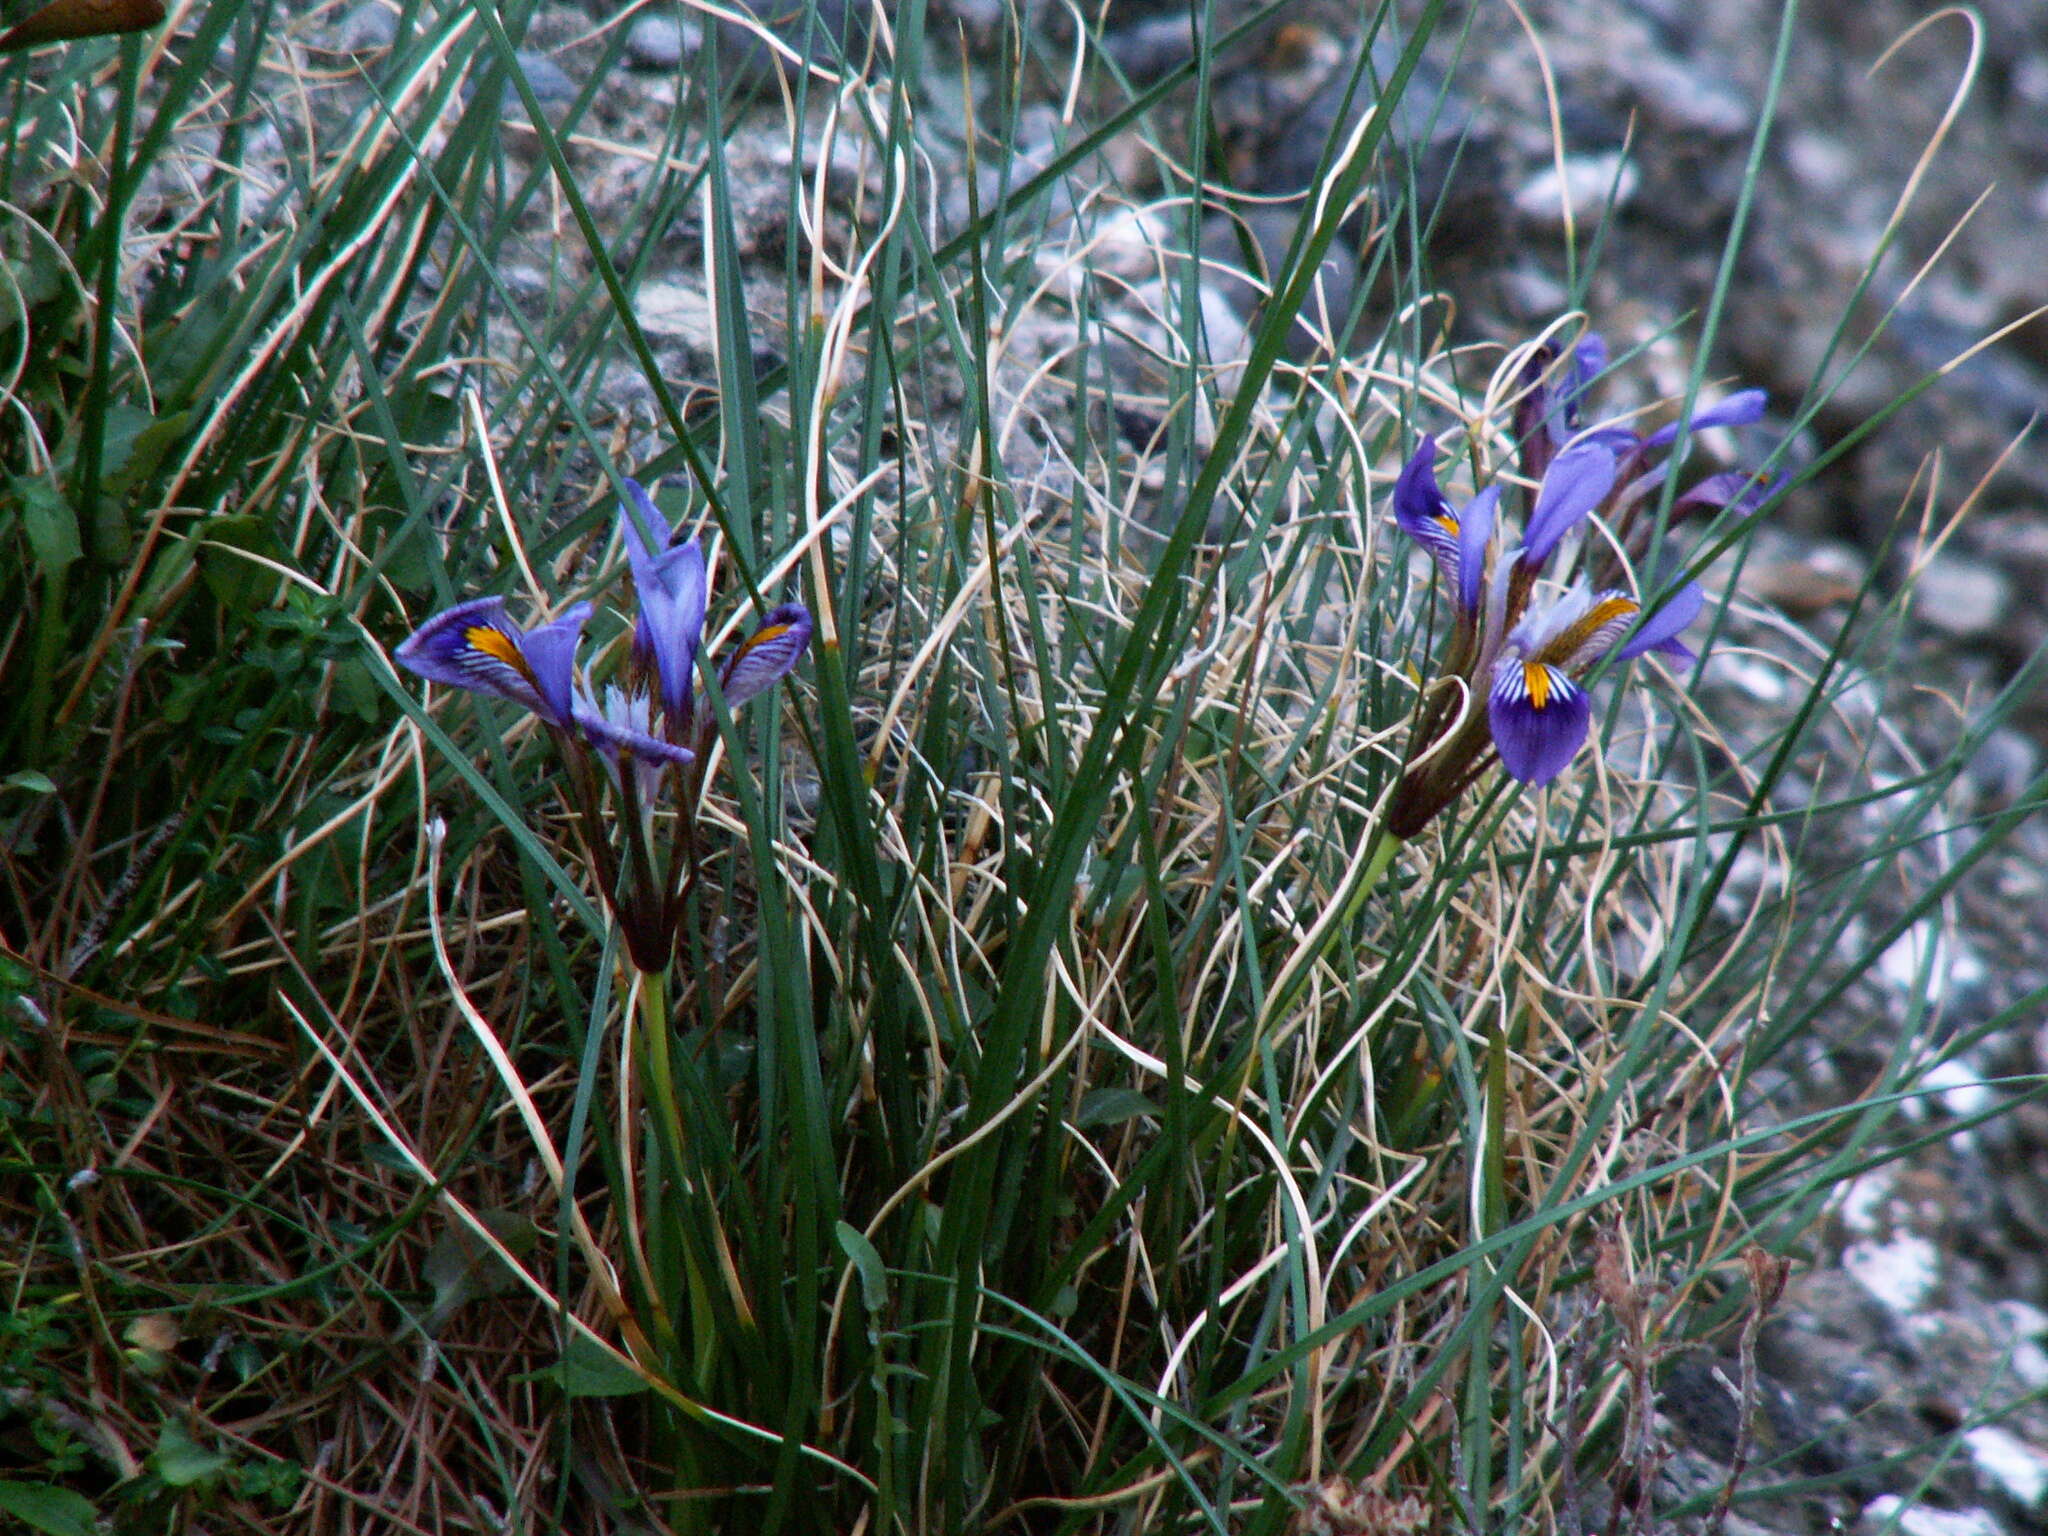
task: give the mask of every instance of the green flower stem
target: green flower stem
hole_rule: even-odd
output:
[[[1351,866],[1324,915],[1277,978],[1267,998],[1263,1016],[1268,1026],[1283,1019],[1306,986],[1315,962],[1331,947],[1338,935],[1353,928],[1369,897],[1386,873],[1403,842],[1383,825],[1377,826],[1363,856]]]

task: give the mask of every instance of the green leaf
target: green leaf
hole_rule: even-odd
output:
[[[56,576],[83,553],[76,515],[67,498],[42,478],[12,477],[9,482],[11,495],[21,512],[22,526],[37,564],[46,576]]]
[[[887,1271],[880,1255],[868,1238],[857,1229],[844,1221],[835,1223],[838,1243],[859,1274],[864,1303],[870,1314],[879,1312],[887,1300]]]
[[[13,789],[24,789],[37,794],[50,794],[56,792],[54,782],[45,774],[37,770],[25,769],[9,774],[4,780],[0,780],[0,788]]]
[[[210,517],[203,526],[197,566],[210,592],[226,608],[246,613],[267,605],[277,589],[280,578],[261,561],[285,562],[290,557],[267,519],[251,514],[232,514]]]
[[[206,1449],[193,1440],[181,1422],[172,1419],[163,1425],[157,1445],[148,1460],[149,1467],[164,1484],[176,1488],[189,1487],[216,1476],[228,1465],[229,1458],[222,1453]]]
[[[0,1481],[0,1512],[50,1536],[94,1536],[96,1512],[91,1502],[76,1492],[40,1484]]]
[[[105,462],[110,466],[105,482],[107,493],[118,498],[154,474],[165,458],[182,438],[194,415],[190,410],[177,411],[159,419],[132,407],[125,408],[123,440],[117,444],[110,426]],[[139,425],[133,420],[136,415],[142,419]]]
[[[423,1266],[423,1275],[434,1288],[435,1298],[424,1326],[432,1334],[457,1309],[472,1300],[509,1293],[519,1288],[522,1280],[493,1247],[466,1224],[454,1222],[435,1241]],[[478,1213],[479,1222],[516,1258],[523,1258],[538,1242],[538,1228],[532,1220],[518,1213],[502,1210],[488,1210]]]
[[[523,1379],[552,1379],[568,1397],[615,1397],[635,1395],[648,1389],[648,1384],[641,1376],[585,1335],[578,1332],[570,1337],[559,1363]]]
[[[1141,1116],[1162,1117],[1163,1111],[1146,1096],[1134,1089],[1119,1087],[1106,1087],[1092,1090],[1084,1095],[1073,1122],[1078,1129],[1086,1129],[1115,1124]]]

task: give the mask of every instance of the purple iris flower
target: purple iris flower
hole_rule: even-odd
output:
[[[1456,591],[1462,620],[1476,617],[1484,590],[1486,556],[1497,514],[1500,488],[1492,485],[1474,497],[1462,513],[1455,509],[1439,487],[1434,468],[1436,439],[1425,435],[1398,479],[1393,493],[1396,524],[1418,542],[1431,556],[1446,584]]]
[[[1549,783],[1570,763],[1589,733],[1591,708],[1582,679],[1604,660],[1624,660],[1655,650],[1686,659],[1692,656],[1679,637],[1705,605],[1702,589],[1688,582],[1650,614],[1628,590],[1580,585],[1551,602],[1536,602],[1545,563],[1590,515],[1634,508],[1643,492],[1628,477],[1641,471],[1651,453],[1669,446],[1676,433],[1637,434],[1624,428],[1593,428],[1558,444],[1541,426],[1553,411],[1573,422],[1586,385],[1604,363],[1605,349],[1592,337],[1575,352],[1561,402],[1543,398],[1521,443],[1523,469],[1534,468],[1520,544],[1502,555],[1496,538],[1500,487],[1488,486],[1460,511],[1443,491],[1435,474],[1436,441],[1425,436],[1397,478],[1392,501],[1397,525],[1424,549],[1456,599],[1456,628],[1442,659],[1440,683],[1425,695],[1385,826],[1395,837],[1411,838],[1474,783],[1495,754],[1510,777],[1533,784]],[[1736,425],[1755,420],[1764,409],[1760,392],[1745,391],[1695,416],[1695,426]],[[1737,477],[1725,487],[1718,480],[1695,489],[1703,499],[1754,495],[1752,477]],[[1484,708],[1463,708],[1467,698],[1484,701]]]
[[[1628,593],[1575,588],[1544,611],[1526,618],[1507,636],[1493,664],[1487,696],[1488,726],[1505,771],[1520,781],[1542,785],[1555,778],[1570,763],[1589,733],[1590,703],[1578,678],[1608,656],[1623,660],[1655,650],[1688,660],[1694,654],[1676,637],[1701,611],[1705,595],[1696,583],[1688,583],[1620,644],[1641,613],[1640,604]]]
[[[621,729],[599,736],[600,716],[579,687],[574,672],[575,651],[592,606],[586,602],[573,605],[554,620],[531,631],[522,631],[506,617],[504,598],[494,596],[465,601],[429,618],[394,652],[394,659],[427,680],[507,699],[532,711],[567,741],[579,739],[659,763],[684,763],[694,755],[683,747],[658,740],[646,732]]]

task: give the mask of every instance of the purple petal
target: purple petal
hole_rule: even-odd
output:
[[[1456,553],[1459,599],[1463,611],[1469,616],[1479,613],[1484,588],[1487,547],[1492,536],[1500,493],[1499,487],[1494,485],[1479,493],[1457,519],[1458,537]]]
[[[1686,662],[1693,659],[1695,654],[1676,637],[1698,617],[1705,603],[1705,591],[1695,582],[1688,582],[1661,607],[1644,621],[1633,636],[1615,653],[1617,658],[1624,660],[1655,650]]]
[[[507,620],[503,597],[485,597],[461,603],[428,619],[394,654],[394,659],[427,680],[509,699],[552,721],[566,719],[566,711],[558,712],[548,696],[555,692],[558,639],[552,635],[542,643],[541,660],[548,673],[544,688],[528,650],[529,638]],[[579,626],[588,605],[579,605],[549,629],[574,621]],[[572,625],[567,648],[572,659],[575,642]]]
[[[1753,513],[1788,484],[1791,476],[1782,473],[1762,480],[1753,472],[1731,471],[1707,476],[1678,497],[1673,507],[1687,509],[1704,508],[1735,511],[1745,516]]]
[[[1458,562],[1460,519],[1438,485],[1433,466],[1437,444],[1432,436],[1423,436],[1417,450],[1404,467],[1394,488],[1394,508],[1397,525],[1428,551],[1446,582],[1461,587]]]
[[[649,546],[641,535],[640,523],[665,541],[671,536],[668,523],[640,484],[627,479],[630,502],[621,504],[621,522],[640,610],[634,633],[634,657],[642,667],[651,667],[656,674],[665,711],[679,731],[687,725],[692,707],[694,663],[701,639],[707,592],[703,552],[694,538],[675,548]]]
[[[1717,404],[1698,410],[1690,420],[1690,430],[1695,434],[1713,427],[1750,425],[1760,419],[1767,406],[1767,393],[1758,387],[1737,392]],[[1667,446],[1676,440],[1680,423],[1673,422],[1653,433],[1646,440],[1646,446],[1654,448]]]
[[[1524,535],[1522,564],[1533,567],[1541,565],[1568,531],[1597,507],[1612,486],[1616,472],[1615,456],[1605,445],[1580,439],[1561,451],[1546,472]]]
[[[1609,355],[1607,344],[1597,332],[1588,332],[1576,345],[1558,392],[1558,409],[1552,423],[1552,439],[1561,444],[1580,424],[1584,398],[1594,380],[1606,368]]]
[[[1488,717],[1494,742],[1506,771],[1519,781],[1541,785],[1555,778],[1569,764],[1588,734],[1591,707],[1584,691],[1559,669],[1518,655],[1508,655],[1496,664],[1488,698]]]
[[[623,482],[629,494],[628,500],[621,503],[622,532],[636,581],[641,579],[642,571],[671,543],[672,531],[666,519],[643,486],[636,480],[626,477]]]
[[[785,604],[771,611],[760,626],[726,659],[720,681],[727,708],[735,709],[791,673],[811,639],[814,620],[802,604]]]
[[[524,636],[522,647],[534,685],[546,707],[537,711],[554,724],[568,726],[572,717],[574,682],[574,657],[582,627],[591,613],[591,603],[583,602],[571,606],[556,619]]]
[[[585,700],[578,700],[573,718],[576,725],[615,768],[622,753],[650,762],[683,764],[693,760],[694,752],[663,740],[635,727],[625,718],[609,718]]]

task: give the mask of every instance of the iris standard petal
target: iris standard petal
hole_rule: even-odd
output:
[[[1456,571],[1460,606],[1467,616],[1477,616],[1484,594],[1487,549],[1492,536],[1500,494],[1499,485],[1493,485],[1480,492],[1457,519]]]
[[[556,619],[525,635],[522,646],[532,679],[546,707],[538,712],[556,725],[569,725],[573,714],[574,658],[583,626],[592,611],[590,602],[572,605]]]
[[[1597,507],[1611,488],[1616,474],[1615,456],[1604,444],[1580,439],[1561,451],[1546,471],[1525,532],[1521,562],[1531,568],[1541,565],[1568,531]]]
[[[707,594],[706,571],[702,549],[694,538],[675,548],[650,546],[641,535],[641,527],[664,541],[671,536],[669,525],[643,487],[628,479],[629,502],[621,506],[622,533],[632,570],[639,608],[634,634],[635,662],[655,671],[666,715],[677,729],[687,724],[691,712],[695,656],[700,645]]]
[[[1555,666],[1517,654],[1502,657],[1496,664],[1488,698],[1488,717],[1493,740],[1505,770],[1522,783],[1543,784],[1555,778],[1572,760],[1589,731],[1590,707],[1585,691]]]
[[[1763,389],[1753,388],[1736,392],[1719,403],[1698,409],[1690,420],[1690,431],[1695,434],[1714,427],[1750,425],[1760,419],[1766,409],[1767,395]],[[1647,448],[1667,447],[1677,439],[1680,423],[1672,422],[1652,433],[1645,441]]]
[[[636,480],[629,477],[623,480],[629,498],[621,503],[622,534],[636,582],[643,580],[643,573],[668,546],[672,536],[671,527],[644,487]]]
[[[590,607],[581,603],[530,637],[506,619],[504,598],[495,596],[466,601],[430,618],[394,652],[394,660],[428,680],[509,699],[560,725],[569,720],[568,676],[581,623]]]
[[[727,708],[735,709],[788,675],[794,668],[808,644],[813,628],[813,619],[802,603],[781,605],[768,614],[761,625],[724,662],[720,682]]]
[[[1556,409],[1551,425],[1553,439],[1561,443],[1580,426],[1584,398],[1594,380],[1607,366],[1609,351],[1603,337],[1598,332],[1588,332],[1575,346],[1558,388]]]

